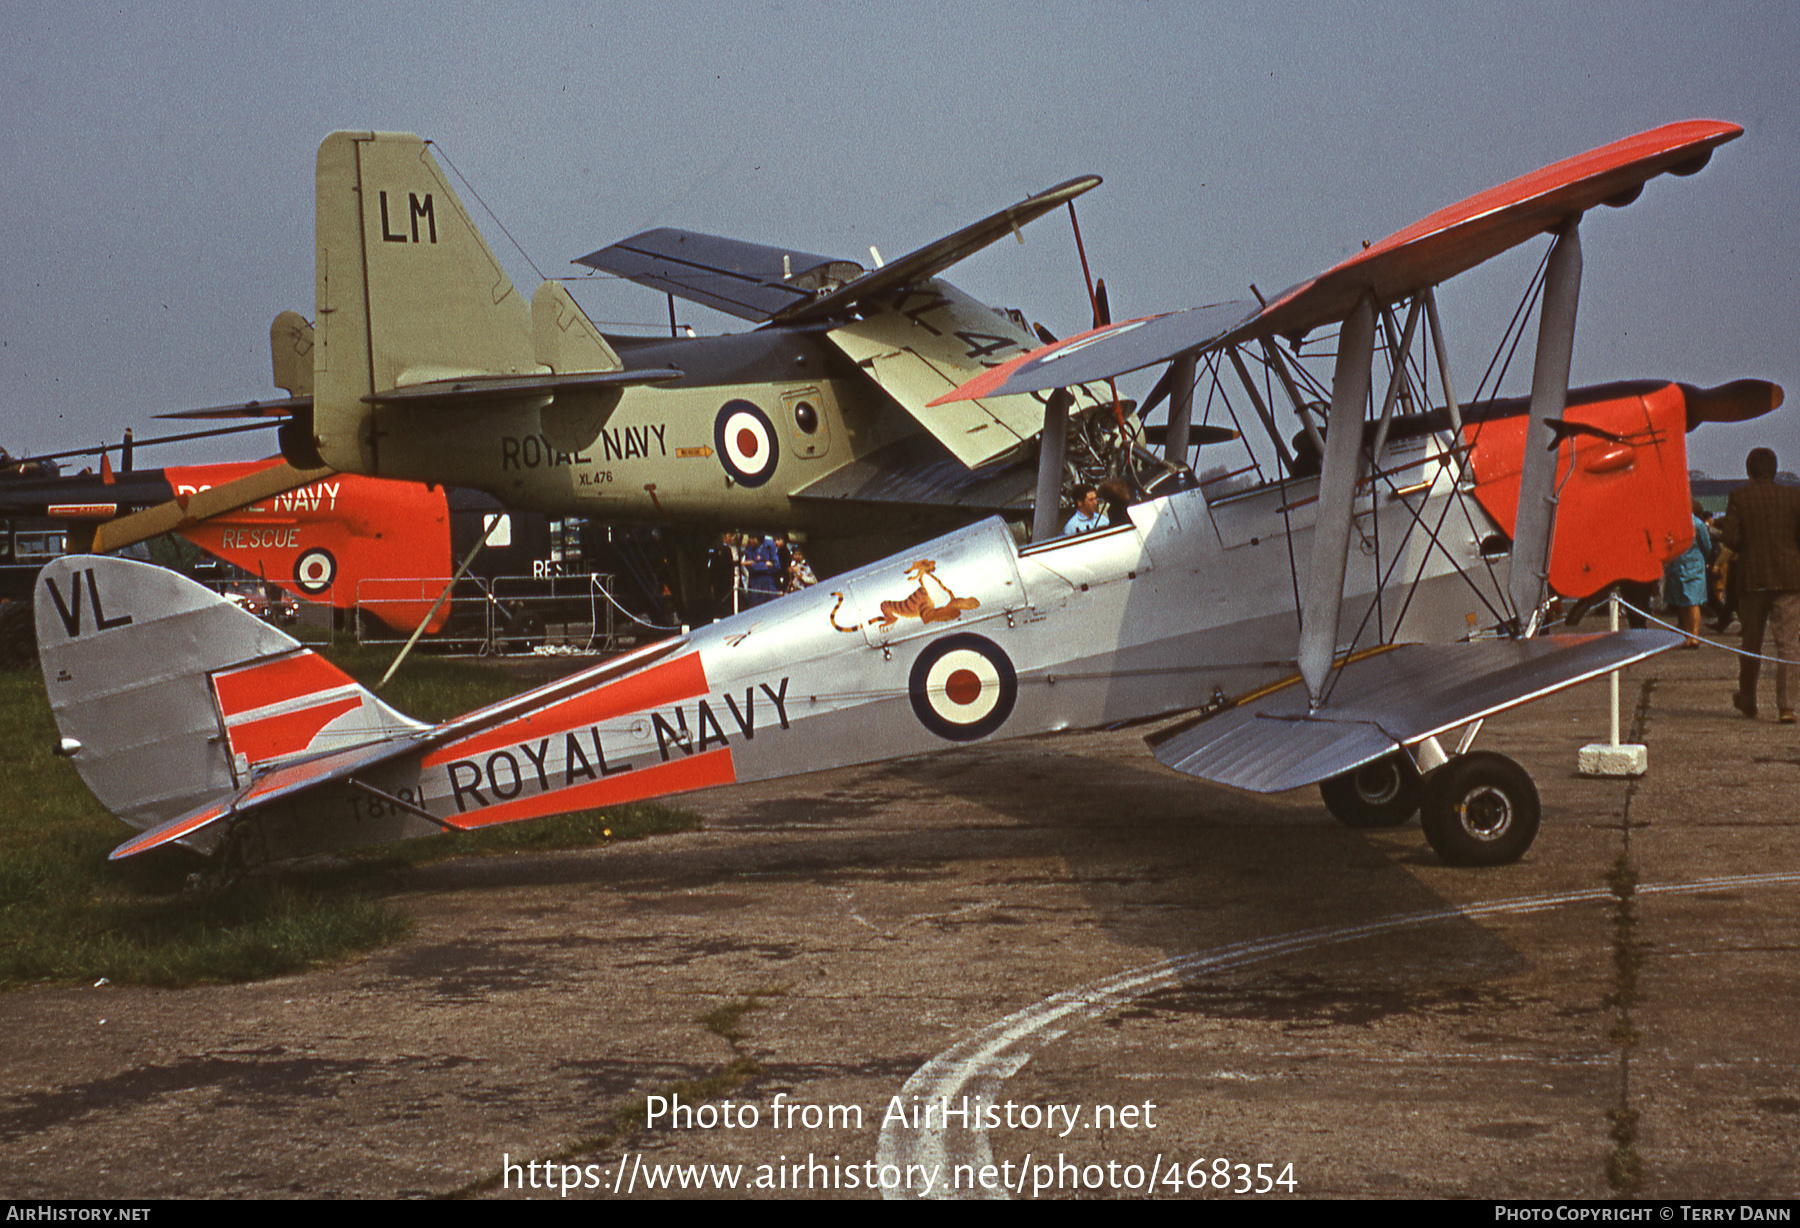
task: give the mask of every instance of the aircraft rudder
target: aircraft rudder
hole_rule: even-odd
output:
[[[537,373],[530,312],[470,217],[424,140],[411,133],[337,132],[321,143],[317,163],[315,393],[315,427],[321,457],[332,467],[367,473],[379,472],[379,452],[369,423],[378,411],[366,399],[400,387],[459,376]]]
[[[43,673],[62,748],[94,795],[115,816],[137,829],[153,828],[234,792],[259,766],[287,756],[359,745],[418,728],[303,645],[218,594],[159,566],[103,556],[66,556],[43,568],[34,602]]]

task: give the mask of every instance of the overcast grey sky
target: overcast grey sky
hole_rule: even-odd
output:
[[[6,36],[0,48],[0,446],[39,453],[112,439],[156,412],[270,395],[267,324],[282,309],[312,314],[312,164],[320,137],[336,128],[409,130],[435,140],[546,274],[578,274],[568,260],[651,225],[675,225],[867,261],[870,243],[893,257],[1063,178],[1094,171],[1107,181],[1079,204],[1088,251],[1122,318],[1285,287],[1451,201],[1552,161],[1662,123],[1699,116],[1734,121],[1747,130],[1694,179],[1657,179],[1634,206],[1590,217],[1574,381],[1657,376],[1710,384],[1747,375],[1775,379],[1800,398],[1796,300],[1800,6],[1769,4],[1399,5],[944,3],[535,4],[528,6],[247,5],[47,6],[0,0]],[[987,302],[1019,307],[1060,334],[1086,327],[1086,298],[1066,223],[1053,216],[951,271],[950,280]],[[1464,275],[1441,294],[1461,361],[1485,359],[1540,253],[1536,249]],[[1747,447],[1767,442],[1800,469],[1800,411],[1689,436],[1693,465],[1736,475]],[[576,277],[574,291],[595,319],[657,322],[666,308],[650,291]],[[537,274],[469,202],[514,280],[528,296]],[[251,455],[254,444],[222,444],[153,462]]]

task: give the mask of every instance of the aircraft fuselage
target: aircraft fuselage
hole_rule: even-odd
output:
[[[1301,479],[1213,499],[1195,489],[1133,506],[1128,524],[1021,548],[997,518],[969,526],[907,552],[704,628],[645,668],[434,748],[363,773],[363,781],[456,827],[469,827],[926,752],[963,742],[1138,720],[1206,706],[1293,674],[1296,622],[1290,551],[1302,559],[1310,549],[1314,480]],[[1459,570],[1476,563],[1495,526],[1471,502],[1454,498],[1454,473],[1431,462],[1437,477],[1412,493],[1382,492],[1358,519],[1342,618],[1346,643],[1456,639],[1482,617],[1483,599]],[[367,793],[334,785],[302,806],[269,812],[258,824],[265,857],[293,856],[315,847],[426,834],[431,824]],[[1381,588],[1401,576],[1419,581],[1403,606]]]

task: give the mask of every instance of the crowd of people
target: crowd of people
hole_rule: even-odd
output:
[[[781,534],[726,531],[708,554],[706,567],[709,595],[714,607],[713,617],[722,617],[759,605],[783,594],[809,587],[818,583],[801,546]]]

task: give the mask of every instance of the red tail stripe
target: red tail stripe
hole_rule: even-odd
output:
[[[450,743],[426,755],[422,766],[429,767],[530,740],[546,731],[557,732],[592,725],[633,712],[674,704],[704,694],[709,690],[699,653],[690,653],[667,663],[657,665],[592,691],[579,694],[523,718],[483,730],[462,741]]]
[[[223,713],[228,720],[236,714],[312,693],[351,684],[353,680],[309,649],[297,654],[214,675],[213,684]]]
[[[306,750],[325,725],[338,716],[361,707],[361,696],[348,696],[338,700],[241,724],[228,730],[233,754],[242,754],[254,765],[278,756]]]

